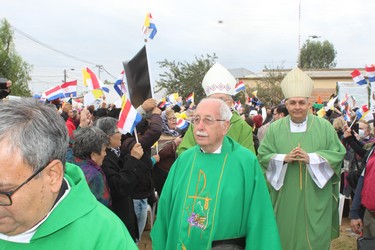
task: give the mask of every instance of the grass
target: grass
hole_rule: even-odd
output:
[[[342,219],[342,224],[340,228],[340,236],[331,242],[331,250],[356,250],[357,248],[356,237],[351,237],[351,231],[349,231],[350,225],[350,221],[347,217]]]
[[[330,250],[357,250],[356,239],[355,237],[350,237],[351,233],[352,232],[347,230],[350,228],[350,221],[347,217],[342,219],[342,224],[340,228],[340,237],[332,241]],[[151,250],[151,240],[149,235],[150,231],[145,231],[142,236],[142,239],[140,243],[139,248],[141,250]]]

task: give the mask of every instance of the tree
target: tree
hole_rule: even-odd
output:
[[[28,87],[28,83],[31,79],[30,76],[31,66],[23,60],[21,56],[19,56],[15,49],[15,45],[13,39],[13,32],[9,23],[6,19],[3,19],[1,23],[0,30],[0,76],[8,79],[12,81],[11,92],[12,95],[21,96],[31,96],[31,93]]]
[[[300,54],[298,60],[298,64],[299,68],[304,69],[321,69],[334,68],[336,65],[335,58],[337,53],[334,48],[333,44],[332,44],[326,40],[322,43],[319,41],[312,41],[308,38],[300,50]]]
[[[155,92],[165,91],[166,96],[176,92],[180,95],[178,96],[187,97],[190,93],[194,92],[195,103],[198,103],[201,99],[205,97],[205,94],[201,84],[204,77],[207,72],[213,65],[217,59],[217,57],[215,54],[211,55],[207,54],[206,56],[195,57],[196,61],[192,63],[184,62],[183,63],[179,62],[165,60],[158,63],[161,68],[168,68],[167,72],[159,75],[161,80],[156,81]]]
[[[270,69],[265,66],[264,72],[267,72],[265,77],[261,81],[257,82],[257,87],[253,88],[248,88],[247,91],[248,95],[251,97],[253,92],[257,90],[257,97],[265,106],[270,107],[274,106],[280,103],[284,98],[280,85],[282,80],[285,76],[285,73],[283,73],[283,66],[277,66],[276,69]]]

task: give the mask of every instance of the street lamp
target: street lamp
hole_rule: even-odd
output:
[[[68,69],[64,69],[63,73],[64,71],[64,84],[66,81],[67,75],[67,71],[73,71],[76,69],[72,68],[70,69],[66,70]]]

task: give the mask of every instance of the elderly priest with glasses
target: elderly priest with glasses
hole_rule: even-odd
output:
[[[241,145],[255,153],[252,128],[246,123],[234,108],[234,102],[232,96],[236,94],[235,85],[236,87],[236,80],[228,70],[219,63],[215,63],[208,71],[205,75],[202,82],[202,87],[208,97],[220,99],[224,101],[232,111],[232,116],[230,120],[230,127],[228,130],[227,135],[237,142]],[[189,127],[184,136],[176,151],[179,156],[186,150],[196,145],[197,143],[194,137],[192,126]]]
[[[25,98],[0,103],[0,249],[41,249],[138,249],[121,220],[103,205],[98,202],[91,192],[83,174],[79,167],[65,162],[68,145],[68,132],[63,120],[55,110],[48,106],[38,103],[34,100]]]
[[[215,98],[202,99],[196,110],[195,116],[192,122],[194,135],[197,145],[187,150],[179,156],[171,168],[162,192],[159,202],[156,222],[151,232],[153,250],[178,249],[270,249],[274,250],[280,249],[280,241],[271,203],[263,175],[255,155],[248,149],[236,142],[226,134],[230,127],[231,111],[225,101]]]

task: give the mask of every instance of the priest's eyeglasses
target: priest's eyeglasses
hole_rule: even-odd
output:
[[[212,125],[217,121],[226,121],[222,119],[217,119],[210,117],[206,117],[202,118],[198,116],[197,116],[192,119],[193,126],[194,125],[199,125],[202,120],[203,122],[203,124],[208,126]]]
[[[13,191],[5,192],[1,192],[0,190],[0,206],[11,206],[12,204],[12,200],[11,196],[23,186],[33,179],[36,176],[46,168],[49,164],[48,164],[43,167],[39,169],[34,173],[27,179],[15,189]]]

